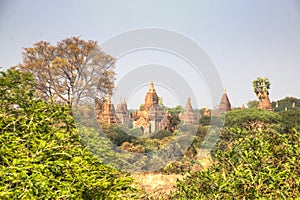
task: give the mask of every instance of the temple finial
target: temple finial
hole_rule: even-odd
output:
[[[150,89],[148,90],[153,91],[155,90],[154,87],[153,81],[151,81],[150,84]]]
[[[106,99],[107,102],[111,102],[111,98],[110,94],[107,94]]]

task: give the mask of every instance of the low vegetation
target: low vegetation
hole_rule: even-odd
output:
[[[300,197],[300,134],[299,130],[300,114],[297,104],[288,110],[268,111],[253,108],[249,109],[235,109],[227,113],[224,128],[219,131],[210,130],[211,126],[222,125],[222,121],[215,118],[215,124],[211,125],[209,116],[200,117],[200,125],[192,137],[193,141],[186,150],[180,148],[177,144],[184,144],[185,129],[190,130],[183,126],[182,130],[171,133],[167,131],[162,131],[150,138],[139,138],[134,136],[139,134],[137,130],[133,130],[133,136],[127,135],[122,129],[113,126],[106,129],[101,136],[96,128],[81,126],[75,127],[70,107],[52,103],[36,98],[34,89],[36,85],[31,74],[12,70],[0,73],[0,199],[102,199],[106,198],[113,199],[165,198],[176,199],[291,199]],[[137,185],[129,175],[116,169],[116,167],[124,169],[132,167],[133,162],[138,169],[148,171],[167,160],[171,155],[180,157],[173,162],[161,167],[152,177],[163,177],[167,180],[169,173],[174,179],[175,175],[181,178],[174,188],[170,188],[175,181],[168,182],[168,195],[161,190],[157,197],[135,188]],[[203,148],[210,149],[216,138],[220,139],[211,153],[212,159],[210,167],[203,166],[198,156]],[[148,154],[165,148],[166,153],[146,159]],[[168,109],[174,113],[179,112],[181,108]],[[134,174],[137,180],[141,179],[138,174]],[[145,184],[149,187],[149,181],[143,180]],[[289,98],[287,104],[291,103]]]
[[[260,198],[267,199],[291,199],[298,198],[300,194],[300,134],[295,128],[286,132],[281,129],[282,125],[282,117],[275,113],[268,111],[248,109],[250,110],[236,110],[228,112],[225,125],[226,126],[221,133],[220,141],[213,151],[214,163],[211,167],[200,172],[192,173],[185,179],[177,183],[178,191],[173,194],[173,198],[184,199],[256,199]],[[291,115],[286,114],[286,118]]]

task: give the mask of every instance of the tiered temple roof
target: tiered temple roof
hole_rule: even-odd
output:
[[[163,118],[165,114],[163,107],[158,104],[158,96],[154,87],[153,81],[152,83],[151,81],[150,86],[150,87],[145,97],[145,101],[144,104],[137,113],[134,114],[134,121],[133,123],[134,127],[139,127],[146,133],[152,133],[160,129],[160,123]]]
[[[98,109],[97,118],[98,122],[101,124],[105,124],[109,125],[118,123],[119,121],[116,115],[115,116],[115,111],[114,106],[111,101],[110,95],[107,95],[107,96],[103,105],[99,104],[102,103],[99,101],[97,102],[96,109],[102,108],[99,111]]]
[[[157,105],[158,103],[158,96],[154,87],[154,85],[152,81],[150,84],[150,87],[145,97],[144,109],[147,110],[148,110],[152,107],[154,106],[152,105]]]

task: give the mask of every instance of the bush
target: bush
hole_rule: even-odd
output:
[[[134,189],[129,185],[133,182],[130,178],[116,170],[104,165],[86,149],[81,145],[79,136],[74,126],[73,120],[69,109],[60,105],[48,104],[40,100],[35,100],[34,93],[31,86],[34,85],[32,75],[25,73],[20,73],[14,70],[9,70],[6,72],[1,72],[0,79],[0,169],[0,199],[73,199],[77,198],[90,199],[117,198],[115,199],[128,198],[133,195]]]
[[[262,126],[267,126],[271,124],[280,124],[282,120],[281,116],[278,114],[271,111],[268,111],[260,109],[235,109],[237,110],[233,110],[226,113],[226,117],[224,126],[227,127],[241,127],[249,129],[256,129]]]
[[[231,128],[227,133],[227,137],[223,136],[220,145],[229,147],[227,148],[217,148],[215,155],[215,159],[216,163],[206,170],[189,175],[186,179],[177,183],[178,192],[174,194],[174,198],[187,199],[256,199],[260,198],[269,199],[275,199],[298,198],[300,195],[300,183],[299,179],[300,175],[300,149],[299,147],[300,135],[297,131],[292,134],[281,134],[275,131],[250,131],[239,128]]]
[[[289,132],[293,132],[293,128],[297,128],[295,129],[300,130],[300,110],[289,110],[280,112],[279,113],[282,118],[282,122],[284,131]]]
[[[162,130],[158,132],[149,138],[153,139],[157,139],[161,140],[166,137],[169,137],[173,135],[170,131],[166,130]]]
[[[107,128],[103,128],[104,135],[111,140],[111,142],[117,146],[121,146],[123,142],[132,142],[135,138],[134,136],[130,135],[125,132],[120,128],[116,125],[112,125]]]

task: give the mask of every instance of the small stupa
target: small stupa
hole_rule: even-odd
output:
[[[194,125],[198,124],[197,119],[197,117],[193,111],[192,104],[191,106],[191,101],[190,97],[188,97],[186,105],[184,110],[182,114],[179,115],[179,119],[182,121],[183,121],[184,126],[186,124],[190,124]]]
[[[258,106],[258,108],[266,110],[271,110],[271,111],[273,110],[270,100],[269,96],[267,92],[264,92],[261,99],[260,100]]]
[[[224,92],[222,96],[221,101],[219,105],[218,112],[221,113],[226,113],[226,112],[231,110],[231,104],[227,95],[227,92],[225,88],[224,91]]]

